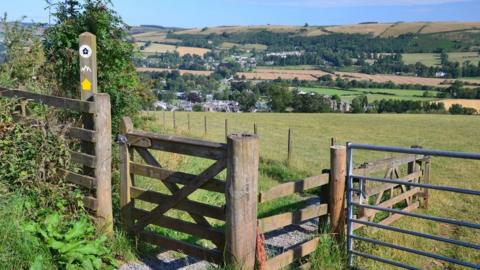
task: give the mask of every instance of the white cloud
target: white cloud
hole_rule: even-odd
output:
[[[463,2],[467,2],[472,0],[246,0],[249,2],[258,4],[263,5],[280,6],[303,7],[345,7],[374,6],[409,6],[430,5],[434,5],[450,3]]]

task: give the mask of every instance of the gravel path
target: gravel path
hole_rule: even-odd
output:
[[[269,257],[275,256],[293,248],[311,238],[318,232],[318,218],[304,222],[301,224],[288,226],[278,230],[270,232],[265,234],[265,246]],[[142,258],[140,262],[125,264],[118,269],[123,270],[175,270],[179,269],[186,270],[201,270],[208,269],[213,265],[205,261],[201,261],[189,256],[182,258],[173,255],[175,253],[167,251],[159,254],[155,257],[150,257]],[[313,198],[307,202],[310,205],[318,204],[318,198]]]

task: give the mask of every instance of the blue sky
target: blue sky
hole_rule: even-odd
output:
[[[224,25],[254,25],[263,24],[302,25],[306,22],[312,25],[326,25],[355,23],[367,21],[393,22],[398,21],[480,21],[480,0],[113,0],[114,6],[127,23],[132,25],[147,24],[186,27],[198,27]],[[48,22],[48,16],[45,1],[41,0],[3,0],[0,9],[1,13],[7,12],[10,19],[17,19],[25,15],[28,19],[37,22]]]

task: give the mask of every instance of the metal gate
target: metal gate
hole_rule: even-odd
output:
[[[461,247],[471,248],[480,253],[480,246],[479,244],[447,238],[442,236],[432,235],[412,230],[408,230],[376,223],[359,219],[354,215],[354,210],[365,209],[370,209],[378,211],[421,219],[480,230],[480,224],[448,218],[416,213],[408,212],[392,208],[381,207],[369,204],[364,202],[363,198],[365,183],[368,181],[406,186],[414,188],[430,189],[476,196],[480,196],[480,191],[453,187],[449,186],[434,185],[423,183],[410,182],[385,178],[355,175],[353,169],[354,160],[353,155],[354,150],[361,150],[420,155],[436,157],[445,157],[459,159],[463,159],[480,160],[480,154],[476,153],[468,153],[434,150],[430,150],[415,148],[406,148],[361,144],[347,143],[347,233],[348,263],[352,269],[355,265],[355,257],[361,257],[394,266],[406,269],[420,269],[402,262],[365,253],[355,249],[354,241],[364,242],[384,247],[431,258],[461,266],[470,269],[480,269],[478,262],[469,262],[429,252],[414,249],[370,238],[356,234],[353,231],[355,224],[360,224],[383,230],[400,233],[447,243]],[[477,205],[472,205],[472,207],[480,207]]]

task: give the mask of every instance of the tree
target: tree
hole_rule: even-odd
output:
[[[268,96],[269,94],[270,99],[268,103],[272,110],[272,111],[279,112],[283,112],[291,105],[292,99],[292,94],[289,90],[287,86],[283,84],[276,83],[269,85],[269,86],[267,90]]]
[[[6,14],[1,21],[1,26],[4,32],[5,59],[3,64],[0,68],[0,84],[7,87],[24,88],[29,90],[42,91],[45,85],[41,85],[43,81],[40,77],[43,75],[43,66],[45,62],[42,45],[40,39],[33,34],[37,26],[23,27],[20,22],[8,23]]]
[[[52,73],[55,80],[59,82],[60,89],[58,94],[70,97],[79,97],[79,81],[78,36],[84,32],[90,32],[97,36],[98,84],[99,91],[110,94],[112,106],[112,120],[113,130],[116,131],[121,116],[128,115],[135,115],[140,108],[142,99],[151,99],[153,95],[141,86],[132,61],[135,52],[133,44],[128,41],[128,28],[119,16],[112,8],[109,0],[85,0],[81,1],[69,0],[54,0],[47,3],[56,11],[52,14],[56,19],[56,23],[47,29],[44,36],[44,47],[47,60],[53,63]]]
[[[355,97],[352,101],[351,107],[353,113],[364,113],[368,104],[368,100],[366,96],[365,95],[361,95],[363,96]]]

